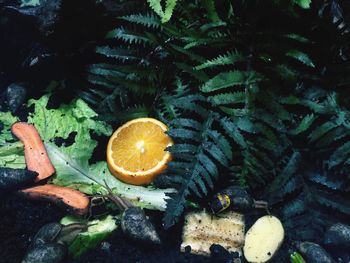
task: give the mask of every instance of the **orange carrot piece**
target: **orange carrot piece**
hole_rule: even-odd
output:
[[[37,200],[45,200],[50,201],[54,203],[68,211],[69,213],[79,215],[83,215],[87,213],[89,209],[89,198],[83,193],[77,190],[65,187],[49,184],[41,185],[27,188],[19,191],[19,194],[30,199]]]
[[[24,150],[25,158],[28,170],[34,171],[38,173],[36,181],[39,181],[47,178],[53,174],[55,170],[49,158],[44,145],[37,130],[33,125],[23,122],[18,122],[13,124],[11,128],[12,133],[20,140],[24,143]]]

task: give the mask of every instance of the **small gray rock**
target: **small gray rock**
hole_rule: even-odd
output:
[[[328,252],[319,245],[315,243],[311,242],[297,242],[296,245],[297,248],[302,255],[304,257],[305,257],[307,263],[335,263],[335,261],[328,253]]]
[[[60,233],[62,229],[62,225],[56,222],[52,223],[50,223],[43,226],[42,226],[34,237],[32,242],[31,247],[35,247],[41,245],[43,245],[47,243],[53,243]]]
[[[340,246],[349,247],[350,249],[350,226],[340,223],[339,223],[332,225],[326,232],[324,238],[324,243],[325,245],[334,246]]]
[[[102,251],[106,253],[110,253],[111,251],[111,249],[112,245],[108,242],[105,241],[101,243],[100,247]]]
[[[59,263],[63,261],[65,257],[67,252],[65,246],[61,244],[53,243],[51,244],[46,244],[37,246],[29,250],[22,261],[22,263]]]
[[[24,102],[26,98],[27,94],[27,91],[24,83],[14,83],[10,85],[6,88],[5,95],[5,99],[8,110],[12,112],[10,113],[15,113],[18,109]]]
[[[23,15],[32,17],[36,17],[37,21],[38,30],[46,37],[50,35],[53,31],[54,26],[56,25],[59,19],[59,13],[61,9],[62,0],[41,0],[40,5],[36,6],[28,6],[22,7],[8,6],[7,8],[15,11]]]
[[[121,222],[121,226],[124,233],[129,237],[134,240],[154,244],[160,244],[161,242],[157,232],[152,224],[146,216],[141,208],[137,207],[132,207],[125,210],[122,216]]]
[[[38,173],[24,169],[1,168],[0,168],[0,193],[17,190],[31,183],[33,183],[35,178],[37,177]]]

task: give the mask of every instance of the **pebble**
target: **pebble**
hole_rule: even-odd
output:
[[[27,94],[27,90],[24,83],[13,83],[7,87],[2,96],[4,100],[2,104],[2,108],[5,110],[9,110],[11,113],[15,113],[21,106],[25,101]]]

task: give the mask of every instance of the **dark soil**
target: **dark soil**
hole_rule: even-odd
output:
[[[100,245],[86,254],[81,259],[74,261],[69,259],[65,262],[86,263],[107,263],[112,262],[153,263],[168,262],[166,263],[185,262],[202,262],[200,263],[219,262],[214,259],[182,253],[179,250],[181,239],[181,225],[166,232],[161,229],[161,217],[158,213],[148,212],[151,219],[158,229],[160,233],[163,245],[159,247],[150,247],[127,240],[120,230],[117,231],[110,237]],[[62,210],[51,204],[44,202],[36,202],[25,200],[14,195],[5,198],[1,198],[0,209],[0,263],[16,263],[21,261],[31,240],[40,227],[47,223],[59,221],[65,214]]]
[[[32,238],[42,225],[59,220],[60,218],[64,216],[64,212],[58,209],[54,206],[48,203],[38,202],[31,202],[22,199],[14,195],[13,195],[6,198],[2,197],[0,203],[0,262],[13,263],[20,262],[24,255],[28,246],[30,243]]]

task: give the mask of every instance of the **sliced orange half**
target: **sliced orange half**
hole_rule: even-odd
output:
[[[121,180],[128,183],[136,185],[141,185],[150,183],[159,173],[166,169],[168,163],[171,159],[171,153],[164,150],[169,146],[173,145],[172,139],[165,133],[168,129],[166,125],[156,119],[150,118],[139,118],[130,121],[121,126],[114,132],[109,141],[107,148],[107,162],[111,173]]]

